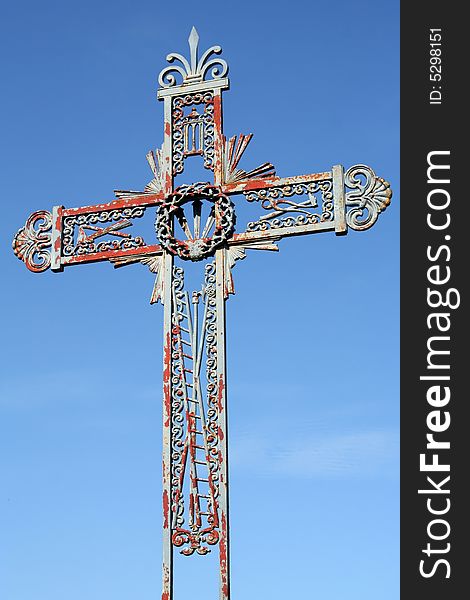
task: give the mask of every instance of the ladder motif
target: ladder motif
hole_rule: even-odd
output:
[[[172,476],[172,544],[181,548],[180,553],[188,556],[194,553],[205,554],[211,551],[208,546],[216,544],[219,540],[218,495],[218,415],[216,389],[215,301],[215,289],[214,264],[208,264],[205,271],[205,283],[201,292],[193,292],[191,300],[188,292],[184,290],[184,270],[178,266],[173,269],[172,369],[172,381],[173,385],[171,434],[172,438],[171,468]],[[206,410],[204,404],[203,389],[200,376],[202,361],[206,359]],[[199,307],[201,299],[204,307],[201,326],[199,324]],[[185,503],[185,496],[190,500]]]

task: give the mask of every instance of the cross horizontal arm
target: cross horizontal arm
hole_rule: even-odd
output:
[[[147,194],[136,192],[135,196],[128,194],[110,202],[74,208],[53,207],[52,212],[40,211],[33,213],[28,219],[24,227],[19,230],[13,241],[13,249],[18,258],[24,261],[28,269],[34,272],[41,272],[50,268],[54,271],[60,271],[68,265],[115,259],[132,255],[149,255],[161,253],[161,247],[157,245],[147,245],[141,236],[134,237],[130,234],[123,235],[109,223],[122,224],[126,228],[133,224],[132,220],[143,216],[147,208],[158,206],[164,198],[162,193]],[[85,230],[91,227],[94,231],[93,235],[86,235]]]
[[[302,175],[291,177],[281,178],[276,176],[265,178],[255,178],[233,183],[227,183],[222,186],[222,191],[226,194],[238,194],[242,193],[246,194],[251,191],[256,191],[269,188],[277,187],[290,186],[322,180],[332,180],[332,172],[324,172],[306,175]]]
[[[390,203],[392,193],[389,183],[380,177],[368,166],[359,164],[351,167],[345,172],[341,165],[335,165],[329,172],[286,178],[271,177],[264,179],[253,179],[226,186],[226,193],[242,192],[248,202],[258,202],[266,212],[255,221],[249,222],[245,232],[236,234],[228,241],[229,245],[241,245],[247,242],[258,242],[280,239],[284,237],[327,231],[333,231],[338,235],[346,234],[349,228],[363,230],[370,228],[376,221],[379,215]]]

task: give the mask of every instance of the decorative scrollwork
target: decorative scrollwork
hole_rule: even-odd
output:
[[[371,227],[376,221],[380,213],[391,203],[392,191],[390,187],[390,183],[381,178],[376,176],[373,170],[369,167],[365,165],[356,165],[347,170],[344,177],[345,187],[355,191],[346,192],[345,203],[347,207],[354,207],[346,211],[346,219],[348,226],[355,230],[365,230]]]
[[[257,222],[249,222],[247,229],[251,231],[262,231],[270,229],[301,226],[318,223],[334,221],[334,214],[332,180],[328,179],[304,183],[299,183],[277,186],[244,192],[247,200],[251,202],[260,200],[262,208],[266,210],[275,209],[266,215],[261,216]],[[297,195],[303,195],[308,194],[308,199],[303,202],[296,202],[287,198]],[[321,213],[313,213],[311,209],[319,208],[316,196],[320,192],[322,202]],[[279,216],[289,214],[285,219],[278,219]],[[298,216],[289,215],[296,212]]]
[[[44,210],[33,213],[28,219],[24,227],[19,230],[15,236],[12,244],[13,250],[16,256],[25,263],[28,269],[33,272],[41,272],[47,270],[51,264],[51,254],[50,250],[52,237],[51,231],[52,227],[52,216],[50,212]]]
[[[188,545],[180,551],[182,555],[189,556],[196,552],[201,555],[205,555],[209,553],[210,549],[202,544],[215,545],[219,540],[219,533],[215,528],[210,527],[203,531],[200,531],[195,534],[187,530],[177,529],[172,536],[172,542],[176,547],[180,547],[186,544]]]
[[[217,319],[216,296],[216,267],[214,262],[205,265],[205,300],[207,307],[207,311],[205,324],[206,336],[206,367],[207,389],[207,404],[208,408],[206,420],[208,452],[210,463],[211,478],[214,486],[214,497],[218,496],[219,465],[218,458],[218,446],[219,442],[218,423],[219,411],[217,393]]]
[[[225,60],[218,58],[209,58],[214,54],[219,54],[223,51],[219,45],[213,46],[204,52],[200,59],[198,57],[199,36],[194,26],[188,39],[190,50],[190,61],[178,53],[171,53],[167,55],[166,60],[171,63],[176,60],[182,65],[172,65],[165,68],[160,72],[158,80],[161,87],[165,88],[175,86],[176,82],[175,74],[182,76],[182,82],[178,85],[204,81],[207,71],[211,68],[212,79],[220,79],[226,76],[228,72],[228,66]]]
[[[316,214],[311,214],[309,215],[300,215],[297,217],[287,217],[283,219],[260,220],[255,222],[249,222],[247,225],[247,231],[264,231],[282,228],[298,227],[320,223],[321,221],[320,215]]]
[[[202,154],[204,158],[204,167],[213,170],[214,154],[214,116],[213,93],[210,91],[203,93],[188,94],[173,98],[172,105],[173,141],[172,155],[173,161],[173,175],[184,173],[184,159],[188,156]],[[203,112],[199,114],[193,107],[193,112],[188,115],[184,115],[184,107],[194,106],[204,104]]]
[[[127,234],[120,241],[116,240],[106,241],[95,243],[95,239],[107,234],[116,235],[116,227],[111,226],[103,228],[93,227],[98,223],[107,223],[107,222],[124,220],[127,226],[132,224],[129,219],[143,217],[146,208],[138,206],[84,214],[66,216],[63,221],[63,228],[62,235],[64,256],[68,256],[97,253],[113,250],[137,248],[145,245],[143,238],[139,236],[133,237]],[[95,234],[88,236],[84,236],[75,243],[75,227],[84,228],[90,227],[95,230]]]
[[[193,311],[190,310],[189,294],[184,290],[184,270],[180,267],[174,267],[172,289],[174,305],[172,319],[172,402],[171,431],[171,478],[172,544],[180,549],[181,554],[188,556],[195,552],[204,555],[211,551],[209,547],[219,541],[218,494],[219,471],[218,452],[219,436],[218,429],[217,372],[216,298],[215,264],[206,265],[203,291],[193,293]],[[199,375],[204,346],[206,359],[206,402],[204,407]],[[198,322],[198,306],[201,297],[205,306],[200,335],[193,328]],[[185,476],[189,473],[188,491],[184,485]],[[185,507],[185,493],[189,495],[189,501]]]
[[[233,204],[228,196],[222,193],[221,189],[208,183],[199,183],[192,185],[184,185],[177,188],[158,209],[155,228],[158,239],[161,245],[170,252],[185,260],[198,261],[209,256],[228,239],[233,232],[235,224],[235,213]],[[188,228],[186,219],[182,207],[187,203],[199,204],[206,199],[214,205],[205,227],[201,234],[197,232],[191,233]],[[177,240],[173,233],[173,217],[176,217],[185,229],[188,240]],[[213,236],[207,236],[212,222],[214,226]]]
[[[184,497],[182,493],[182,481],[184,474],[186,455],[184,440],[184,400],[185,396],[184,373],[181,363],[180,350],[178,340],[178,336],[180,332],[178,314],[181,310],[184,294],[184,271],[179,267],[173,267],[173,297],[175,301],[175,307],[172,322],[172,371],[171,400],[172,404],[171,419],[171,478],[173,522],[173,527],[178,527],[184,524]]]

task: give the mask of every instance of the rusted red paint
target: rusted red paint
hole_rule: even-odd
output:
[[[261,231],[251,231],[239,234],[234,234],[227,242],[229,246],[234,245],[242,244],[246,242],[252,241],[271,240],[275,241],[287,236],[291,237],[305,235],[315,232],[320,232],[335,231],[335,224],[334,220],[310,224],[299,227],[283,227],[282,230],[278,229]]]
[[[61,263],[62,237],[62,215],[64,207],[62,205],[53,207],[52,215],[54,219],[52,225],[51,242],[52,240],[51,257],[51,269],[56,272],[59,272],[63,270]]]
[[[54,225],[55,230],[59,233],[61,232],[62,221],[63,207],[59,207],[57,213],[57,217],[55,222]],[[59,243],[59,247],[60,249],[60,244],[61,242],[60,237],[56,240],[55,249],[58,250],[57,246],[57,242]]]
[[[170,380],[171,376],[171,341],[170,332],[168,332],[166,336],[164,347],[164,364],[163,377],[164,399],[165,420],[164,425],[166,427],[170,427],[171,405]]]
[[[222,131],[223,124],[222,121],[223,118],[222,113],[222,100],[221,91],[218,89],[213,98],[214,116],[214,181],[215,185],[220,185],[223,180],[223,163],[222,158],[224,147],[224,137]]]
[[[171,373],[170,374],[171,368],[171,343],[170,332],[167,332],[164,349],[164,362],[163,381],[165,385],[169,382]]]
[[[173,186],[173,178],[171,174],[171,173],[168,172],[166,175],[165,180],[166,186],[165,193],[166,191],[165,195],[167,195],[171,193]]]
[[[224,391],[225,387],[223,374],[221,373],[219,377],[218,386],[218,393],[217,398],[219,413],[222,413],[224,409],[223,401],[224,395]]]
[[[307,175],[303,175],[285,178],[274,177],[264,178],[255,178],[245,181],[234,183],[225,184],[222,188],[222,191],[227,194],[237,194],[246,191],[258,190],[263,188],[277,186],[292,185],[314,181],[332,179],[332,172],[322,172]]]
[[[164,198],[164,194],[161,193],[157,194],[145,194],[133,196],[129,198],[122,198],[106,203],[66,209],[63,210],[63,216],[73,216],[85,214],[112,210],[124,208],[128,208],[142,206],[158,206]]]
[[[163,494],[163,514],[164,518],[163,527],[164,529],[168,529],[169,525],[169,502],[168,493],[167,489],[164,489]]]
[[[228,577],[228,565],[227,532],[227,521],[226,516],[224,512],[222,512],[221,519],[221,533],[219,545],[220,559],[221,590],[224,598],[228,598],[229,594]]]
[[[220,92],[215,94],[213,99],[214,113],[214,124],[218,132],[220,132],[222,128],[222,98]]]
[[[190,514],[194,514],[194,495],[192,494],[190,494],[189,499],[189,512]],[[195,478],[191,477],[191,482],[194,486],[194,479]]]
[[[60,262],[64,265],[80,264],[90,262],[96,262],[106,260],[113,258],[146,254],[162,254],[162,249],[160,245],[148,245],[135,248],[120,250],[111,250],[107,251],[74,256],[63,256]]]
[[[167,479],[167,475],[165,458],[163,455],[162,462],[162,467],[163,479],[163,483],[164,487],[166,486],[168,478]]]

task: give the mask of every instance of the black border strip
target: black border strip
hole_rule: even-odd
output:
[[[468,501],[464,489],[467,480],[470,434],[465,417],[470,400],[464,381],[467,353],[465,348],[468,326],[465,321],[467,266],[468,193],[462,187],[468,170],[467,152],[463,142],[468,120],[462,104],[467,101],[464,90],[467,78],[468,38],[459,4],[431,0],[424,3],[401,3],[401,327],[401,600],[465,598],[468,549],[466,549],[468,521],[464,514]],[[449,465],[449,470],[424,471],[420,466],[420,454],[428,466],[434,459],[441,465]],[[427,449],[427,434],[433,434],[433,440],[450,443],[450,448]],[[436,168],[428,171],[429,163],[451,166],[449,170]],[[419,379],[423,377],[446,376],[450,379]],[[436,350],[442,350],[450,354],[432,354]],[[454,308],[443,306],[447,299]],[[451,397],[446,403],[446,386]],[[444,316],[432,317],[436,312]],[[429,60],[434,56],[442,60]]]

